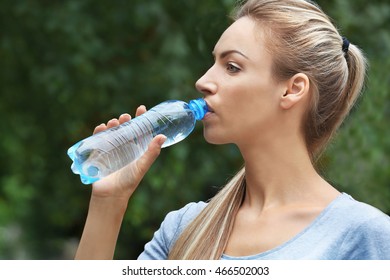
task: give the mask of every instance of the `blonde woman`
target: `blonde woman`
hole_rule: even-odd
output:
[[[234,23],[226,29],[215,46],[213,53],[215,64],[196,82],[196,87],[203,95],[210,109],[203,121],[205,139],[212,144],[234,143],[238,147],[244,160],[244,168],[209,202],[190,203],[180,210],[169,213],[138,259],[390,259],[390,218],[373,207],[357,201],[345,193],[340,193],[317,173],[314,163],[345,118],[361,92],[365,75],[365,58],[357,47],[341,36],[330,20],[316,4],[302,0],[250,0],[238,7]],[[160,134],[151,143],[147,152],[137,161],[118,172],[94,184],[88,216],[76,258],[112,259],[120,226],[130,197],[149,168],[160,152],[160,148],[166,137]],[[129,120],[130,116],[126,114],[96,128],[95,133]],[[143,113],[146,108],[140,107],[135,115]]]

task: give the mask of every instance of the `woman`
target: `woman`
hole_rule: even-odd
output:
[[[314,166],[315,161],[334,134],[360,94],[365,76],[365,60],[360,50],[340,35],[329,19],[314,3],[302,0],[249,0],[238,9],[234,23],[222,34],[213,51],[215,63],[196,83],[196,87],[203,95],[210,109],[204,120],[204,137],[208,142],[216,144],[233,143],[238,146],[245,163],[244,168],[208,203],[191,203],[177,211],[170,213],[138,259],[384,259],[390,259],[390,218],[375,208],[356,201],[346,194],[339,192],[319,175]],[[112,259],[119,230],[129,199],[143,176],[157,157],[165,137],[159,134],[151,143],[148,150],[138,161],[94,184],[88,216],[76,258]],[[126,114],[96,128],[95,133],[129,120],[130,116]],[[143,113],[147,109],[140,107],[135,115]]]

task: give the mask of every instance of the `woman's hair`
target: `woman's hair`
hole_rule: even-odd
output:
[[[308,152],[313,161],[323,150],[349,112],[361,92],[364,83],[366,68],[366,61],[361,51],[354,45],[343,39],[327,15],[313,2],[302,0],[248,0],[237,9],[234,18],[236,20],[242,17],[249,17],[255,21],[265,34],[265,45],[273,60],[273,73],[275,78],[281,81],[286,80],[298,73],[303,73],[308,76],[310,83],[311,103],[307,111],[302,125]],[[187,226],[174,245],[169,255],[169,259],[219,259],[223,253],[233,225],[236,214],[242,202],[245,192],[245,167],[213,198],[195,220]]]

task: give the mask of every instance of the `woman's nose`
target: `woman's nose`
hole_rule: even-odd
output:
[[[214,79],[212,79],[211,71],[212,69],[211,67],[203,76],[199,78],[195,84],[195,86],[197,90],[205,95],[215,94],[217,91],[217,85]]]

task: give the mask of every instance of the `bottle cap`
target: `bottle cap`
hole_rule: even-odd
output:
[[[198,98],[200,99],[195,99],[190,101],[189,104],[188,103],[190,109],[194,112],[196,120],[200,120],[203,119],[203,118],[208,111],[208,108],[206,103],[204,99],[202,98]]]

